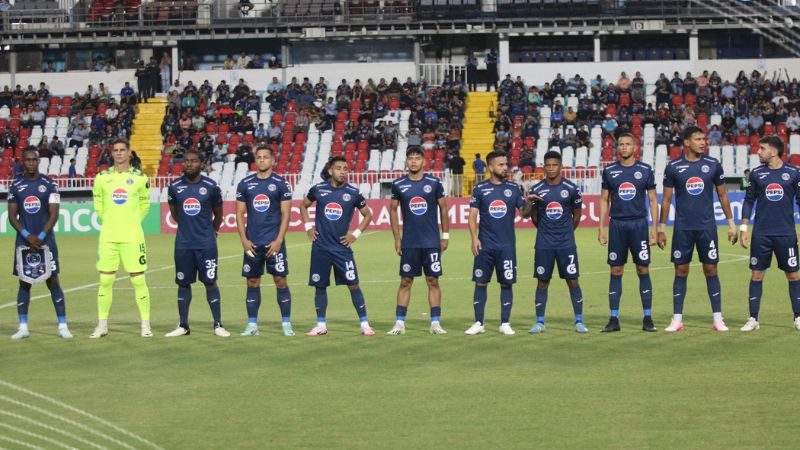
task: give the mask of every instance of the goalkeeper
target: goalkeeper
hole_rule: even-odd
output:
[[[108,335],[108,319],[112,301],[112,291],[117,271],[121,260],[125,270],[129,273],[141,319],[141,337],[152,337],[150,322],[150,295],[146,283],[144,273],[147,269],[144,233],[141,224],[149,209],[149,179],[143,172],[130,166],[131,150],[127,140],[120,138],[113,141],[112,147],[113,167],[98,174],[95,179],[93,190],[93,199],[95,211],[101,223],[101,228],[99,240],[97,269],[100,273],[98,296],[98,325],[89,338],[100,338]]]

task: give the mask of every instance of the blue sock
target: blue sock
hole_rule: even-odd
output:
[[[682,314],[687,287],[687,277],[681,277],[675,276],[673,283],[673,314]]]
[[[796,281],[789,281],[789,293],[791,300],[792,308],[795,319],[800,316],[800,280]]]
[[[721,290],[720,282],[718,276],[713,276],[709,277],[706,277],[707,289],[712,308],[712,312],[717,313],[721,312],[721,305],[722,301]]]
[[[760,310],[760,306],[762,295],[762,290],[763,286],[762,281],[755,281],[751,280],[749,286],[749,306],[750,316],[758,320]]]
[[[221,321],[221,296],[220,291],[218,287],[206,287],[206,298],[213,316],[214,323],[215,327],[222,326]]]
[[[513,304],[513,289],[511,285],[501,285],[500,291],[501,311],[501,323],[508,323],[510,320],[510,316]]]
[[[622,276],[610,275],[609,292],[609,299],[610,315],[615,318],[619,316],[619,307],[621,298],[622,290]]]
[[[318,324],[319,323],[326,323],[326,313],[328,302],[327,292],[326,288],[322,287],[317,287],[315,290],[315,296],[314,298]]]
[[[484,315],[485,307],[487,299],[487,286],[480,286],[476,285],[474,289],[474,303],[473,301],[474,313],[476,322],[483,324],[484,320]]]
[[[396,308],[396,320],[399,321],[405,321],[407,312],[407,306],[403,306],[397,305]]]
[[[367,312],[365,300],[363,293],[360,288],[354,290],[350,290],[350,292],[352,303],[359,317],[361,323],[367,322]]]
[[[66,318],[65,297],[62,289],[60,285],[56,285],[50,288],[51,299],[53,303],[56,312],[57,318],[59,324],[66,324]]]
[[[178,304],[179,318],[180,326],[188,327],[188,316],[191,302],[192,298],[192,290],[190,286],[179,286],[178,291],[178,295],[177,300]]]
[[[17,298],[17,307],[19,320],[20,324],[28,324],[28,312],[30,300],[30,286],[27,289],[20,287],[18,291]]]
[[[261,296],[260,287],[253,287],[255,288],[248,287],[246,297],[246,305],[248,317],[248,322],[252,324],[257,324],[258,312],[260,307],[261,301]]]
[[[535,294],[535,306],[536,318],[537,322],[544,324],[545,318],[545,313],[548,296],[548,288],[537,288]]]
[[[435,307],[431,307],[430,310],[431,322],[439,322],[440,320],[441,312],[441,308],[442,307],[439,306]]]
[[[651,279],[649,273],[645,274],[639,274],[639,287],[641,299],[643,310],[643,315],[646,317],[652,317],[652,286]]]
[[[291,315],[291,294],[288,286],[284,288],[277,288],[277,300],[280,310],[282,319],[282,323],[290,323]]]
[[[572,303],[575,316],[575,323],[582,322],[583,300],[582,291],[580,287],[569,287],[570,298]]]

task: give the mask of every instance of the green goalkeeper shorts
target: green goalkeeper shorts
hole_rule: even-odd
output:
[[[144,240],[139,242],[119,243],[99,241],[97,268],[98,272],[117,272],[121,261],[126,272],[131,273],[145,272],[147,268],[146,247]]]

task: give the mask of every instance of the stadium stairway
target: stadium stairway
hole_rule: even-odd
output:
[[[494,121],[490,113],[496,109],[497,93],[493,92],[469,92],[466,104],[464,126],[462,134],[461,155],[467,163],[464,169],[463,195],[470,196],[475,174],[472,168],[472,163],[475,154],[481,154],[483,160],[492,150],[494,145],[494,136],[493,131]]]
[[[137,106],[137,112],[132,126],[131,143],[132,150],[135,151],[142,161],[142,168],[145,173],[150,176],[155,176],[158,170],[158,166],[160,162],[162,150],[162,137],[160,128],[163,120],[166,103],[166,98],[150,98],[147,103],[139,103]]]

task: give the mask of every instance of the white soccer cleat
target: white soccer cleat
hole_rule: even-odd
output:
[[[148,323],[142,323],[141,328],[141,336],[144,337],[148,338],[153,336],[153,335],[150,324]]]
[[[760,329],[760,325],[758,321],[755,318],[751,317],[748,320],[740,329],[743,332],[748,332],[758,330]]]
[[[712,328],[715,331],[724,332],[729,331],[729,328],[728,328],[723,320],[720,320],[713,323]]]
[[[447,334],[447,330],[443,329],[439,322],[435,322],[431,324],[430,329],[430,333],[435,335],[442,334]]]
[[[665,328],[664,331],[670,333],[680,332],[684,330],[684,326],[682,322],[683,321],[677,321],[673,319],[668,327]]]
[[[19,328],[11,337],[12,340],[20,340],[24,339],[29,338],[30,334],[28,329],[25,329]]]
[[[504,335],[509,336],[515,335],[516,333],[511,327],[509,323],[503,323],[499,328],[499,332]]]
[[[391,330],[385,334],[395,336],[405,334],[406,331],[404,322],[400,321],[397,321]]]
[[[318,325],[313,328],[308,332],[304,335],[311,337],[313,337],[327,335],[328,331],[326,327],[324,326],[320,326]]]
[[[69,330],[66,326],[60,326],[58,329],[58,336],[63,339],[72,339],[73,337],[72,333]]]
[[[190,330],[187,329],[179,325],[176,329],[166,334],[165,333],[165,337],[176,337],[188,335],[190,334]]]
[[[793,325],[793,328],[798,331],[800,331],[800,317],[796,318],[795,318]]]
[[[485,327],[479,322],[475,322],[471,327],[464,332],[467,335],[476,335],[485,333]]]
[[[231,335],[232,334],[225,329],[223,327],[219,326],[214,329],[214,335],[215,335],[219,337],[230,337]]]
[[[372,328],[369,324],[363,323],[365,324],[361,324],[361,334],[365,336],[374,336],[375,334],[374,330]]]
[[[89,337],[91,339],[98,339],[104,337],[108,335],[108,326],[98,325],[93,332]]]

